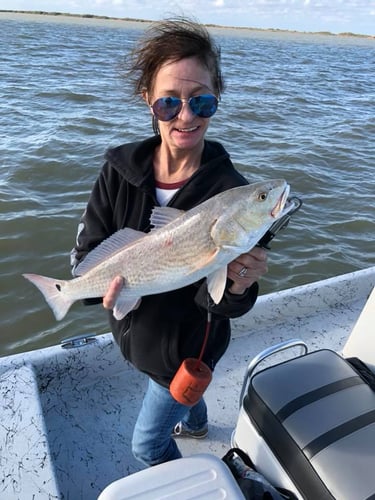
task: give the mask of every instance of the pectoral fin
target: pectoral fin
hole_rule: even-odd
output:
[[[218,304],[221,300],[223,296],[226,284],[227,278],[227,268],[226,266],[222,268],[211,274],[207,278],[207,282],[208,292],[215,304]]]

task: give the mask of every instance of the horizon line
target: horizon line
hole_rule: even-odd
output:
[[[156,20],[152,20],[136,18],[122,17],[123,18],[103,15],[89,14],[80,14],[52,11],[32,10],[34,11],[18,10],[0,9],[0,13],[13,13],[17,14],[40,15],[61,16],[82,18],[89,19],[91,18],[96,19],[110,20],[130,22],[149,23],[159,22]],[[304,31],[276,28],[260,28],[240,26],[231,26],[209,23],[201,23],[208,27],[224,29],[263,31],[267,31],[316,35],[357,37],[364,38],[375,38],[375,35],[352,33],[354,32],[347,32],[335,33],[328,31]]]

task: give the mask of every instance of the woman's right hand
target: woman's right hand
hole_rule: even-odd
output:
[[[115,304],[120,293],[124,285],[125,281],[123,277],[121,276],[116,276],[112,281],[104,297],[103,298],[103,305],[105,309],[109,309],[110,310],[114,308]]]

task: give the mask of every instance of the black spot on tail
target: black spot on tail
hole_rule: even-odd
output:
[[[58,291],[61,292],[61,285],[59,284],[57,284],[55,285]]]

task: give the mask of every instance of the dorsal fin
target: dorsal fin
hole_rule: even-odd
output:
[[[185,211],[170,207],[154,207],[150,219],[150,223],[154,226],[153,230],[163,227],[169,223],[174,221],[184,213]]]
[[[75,274],[78,276],[82,275],[86,273],[121,250],[126,246],[147,235],[145,233],[128,228],[125,228],[118,231],[106,239],[90,252],[80,264],[76,267]]]

